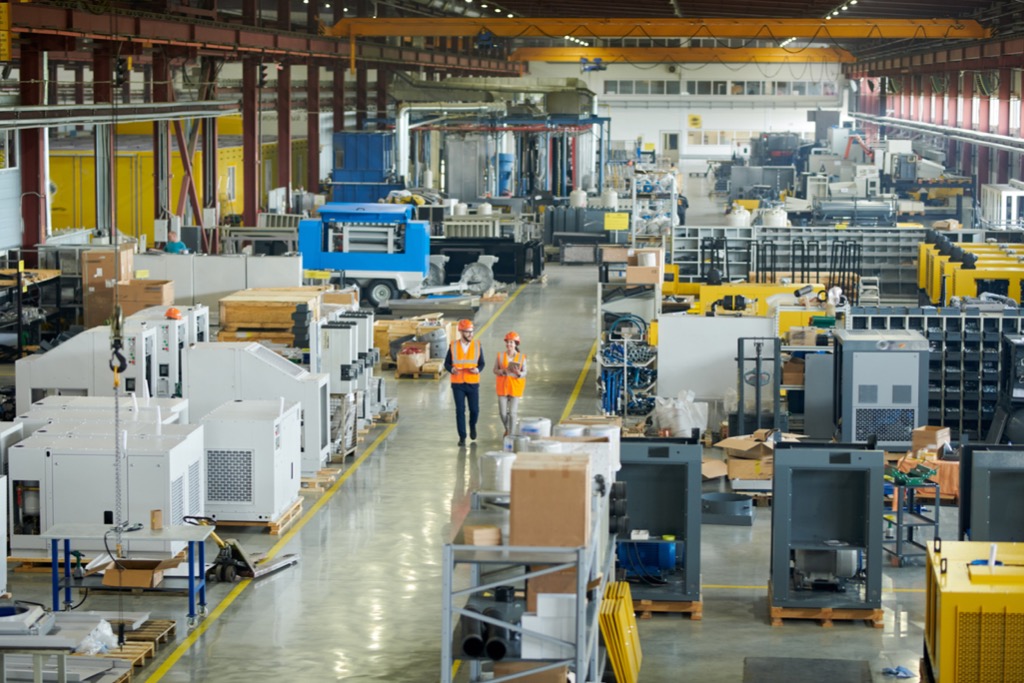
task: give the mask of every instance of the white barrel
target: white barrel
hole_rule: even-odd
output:
[[[581,189],[577,189],[570,192],[569,197],[569,205],[573,208],[587,208],[587,192]]]
[[[783,209],[778,206],[767,211],[762,214],[762,220],[765,227],[786,227],[788,222],[788,213]]]
[[[652,252],[639,252],[637,255],[637,265],[643,267],[657,267],[657,254]]]
[[[592,425],[587,427],[586,432],[586,436],[598,438],[607,438],[618,437],[620,434],[620,427],[613,425]]]
[[[431,169],[424,169],[422,177],[422,186],[426,188],[433,188],[433,173]]]
[[[614,211],[618,211],[619,205],[619,197],[617,191],[609,188],[603,191],[601,195],[601,198],[604,208]]]
[[[23,503],[22,510],[24,515],[34,517],[38,517],[40,513],[40,493],[38,489],[25,489],[23,495]]]
[[[749,227],[751,219],[751,214],[745,207],[737,206],[729,215],[727,218],[727,222],[730,227]]]
[[[485,202],[477,205],[477,215],[491,215],[493,211],[493,207],[489,202]]]
[[[585,435],[586,429],[584,425],[565,423],[553,426],[553,432],[555,436],[572,437],[581,437]]]
[[[547,453],[559,453],[563,452],[563,444],[559,442],[542,439],[535,439],[530,442],[530,452]]]
[[[542,417],[524,417],[519,419],[517,434],[521,436],[526,436],[534,439],[550,437],[551,433],[552,424],[550,419]]]
[[[485,453],[480,463],[480,490],[505,492],[511,490],[511,470],[516,457],[514,453],[499,451],[491,451]]]
[[[468,215],[468,204],[461,202],[455,204],[453,211],[453,215],[458,216],[464,216]]]

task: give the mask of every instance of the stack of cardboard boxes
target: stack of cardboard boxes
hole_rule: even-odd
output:
[[[761,488],[768,489],[774,472],[774,450],[776,430],[760,429],[749,435],[733,436],[713,444],[725,450],[728,475],[734,487]],[[802,436],[788,433],[780,433],[778,438],[784,442],[797,442]]]
[[[134,244],[122,244],[116,250],[112,247],[99,247],[82,252],[83,304],[83,321],[86,328],[105,324],[111,317],[116,297],[122,308],[123,315],[127,316],[151,306],[162,305],[174,305],[173,281],[162,280],[134,279]]]
[[[621,282],[639,285],[645,284],[658,285],[664,281],[664,250],[660,248],[632,248],[624,246],[613,245],[601,247],[601,260],[608,270],[608,283]]]

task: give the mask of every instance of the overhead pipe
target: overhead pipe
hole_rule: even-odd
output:
[[[410,138],[412,127],[410,119],[412,112],[439,112],[442,119],[453,113],[505,113],[505,103],[417,103],[415,104],[403,104],[398,107],[396,119],[396,140],[397,174],[400,181],[410,185],[411,181],[408,177],[409,172]],[[437,119],[433,119],[430,123],[436,123]]]
[[[856,119],[861,119],[877,124],[906,130],[947,136],[955,140],[995,149],[1017,153],[1024,153],[1024,139],[999,134],[976,131],[944,125],[910,121],[893,117],[882,116],[860,113],[850,113]]]

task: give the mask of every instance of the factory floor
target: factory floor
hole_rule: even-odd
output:
[[[225,683],[272,680],[426,682],[440,679],[441,550],[468,506],[467,492],[474,486],[482,453],[501,448],[501,432],[489,366],[483,379],[479,439],[467,448],[458,448],[448,381],[388,379],[401,405],[399,423],[375,427],[347,463],[340,481],[323,495],[304,497],[305,510],[298,524],[279,538],[251,531],[232,532],[250,552],[300,553],[301,563],[258,581],[213,585],[209,591],[210,613],[190,635],[185,627],[186,602],[182,596],[94,594],[87,598],[82,609],[148,611],[156,618],[178,620],[176,640],[162,647],[135,681],[215,681]],[[882,667],[902,665],[916,673],[922,647],[924,571],[920,566],[884,569],[885,628],[872,629],[859,622],[840,622],[828,629],[811,622],[789,622],[775,629],[767,624],[766,589],[769,567],[771,507],[757,508],[753,527],[703,526],[703,621],[662,614],[638,623],[644,658],[640,681],[742,681],[745,656],[868,660],[875,681],[890,680],[880,675]],[[568,410],[592,414],[597,407],[592,364],[584,375],[595,339],[595,267],[551,265],[545,282],[519,286],[505,303],[483,305],[475,323],[490,366],[506,331],[518,331],[529,359],[529,377],[521,414],[559,418]],[[15,572],[8,585],[16,597],[49,603],[49,582],[46,574]],[[691,217],[719,215],[705,193],[690,192]],[[942,533],[952,537],[955,527],[954,508],[944,508]],[[705,483],[708,490],[724,490],[724,479]],[[811,667],[799,681],[821,680]]]

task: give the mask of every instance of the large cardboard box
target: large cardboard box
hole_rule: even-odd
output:
[[[922,426],[915,428],[912,432],[912,438],[911,453],[914,454],[923,449],[936,450],[942,446],[951,442],[951,436],[950,429],[945,427],[931,426]]]
[[[85,251],[81,256],[83,285],[98,284],[111,288],[118,279],[125,280],[130,278],[134,270],[134,244],[123,244],[119,246],[120,270],[117,270],[118,257],[113,247],[96,248]]]
[[[746,480],[768,480],[773,477],[774,461],[773,455],[755,459],[730,457],[726,459],[726,463],[729,480],[741,479]]]
[[[627,259],[626,276],[626,284],[655,284],[660,285],[664,280],[664,251],[659,248],[647,248],[643,249],[631,249]],[[653,260],[654,265],[646,265]]]
[[[105,570],[102,583],[106,586],[125,588],[153,588],[160,584],[166,570],[177,566],[182,562],[182,558],[176,557],[156,560],[121,559],[111,563]]]
[[[802,386],[805,382],[805,361],[801,358],[792,358],[785,363],[782,367],[782,379],[781,383],[785,385],[795,385]]]
[[[112,314],[114,298],[114,289],[106,287],[102,282],[83,285],[83,325],[88,328],[105,324]]]
[[[795,346],[816,346],[817,336],[823,331],[815,327],[792,327],[787,331],[788,344]]]
[[[418,342],[405,342],[402,346],[397,356],[397,372],[400,374],[412,374],[420,372],[424,364],[429,358],[429,344]]]
[[[537,546],[574,547],[588,545],[590,538],[591,516],[591,456],[584,454],[544,454],[522,453],[517,456],[512,468],[510,530],[510,544],[514,546]]]
[[[759,459],[774,454],[774,444],[773,435],[776,430],[766,429],[760,429],[749,435],[733,436],[715,443],[714,446],[724,449],[728,457],[736,458]],[[781,433],[781,442],[795,442],[804,436],[788,433]]]
[[[568,678],[568,666],[563,666],[540,673],[516,678],[516,682],[531,683],[565,683]],[[493,670],[495,677],[504,676],[529,670],[540,666],[543,662],[537,661],[524,661],[510,662],[500,661],[494,663]]]
[[[719,478],[728,475],[727,463],[721,460],[714,458],[702,457],[701,475],[704,480]]]
[[[601,261],[605,263],[627,263],[629,254],[631,250],[629,247],[622,245],[605,245],[601,247]]]

